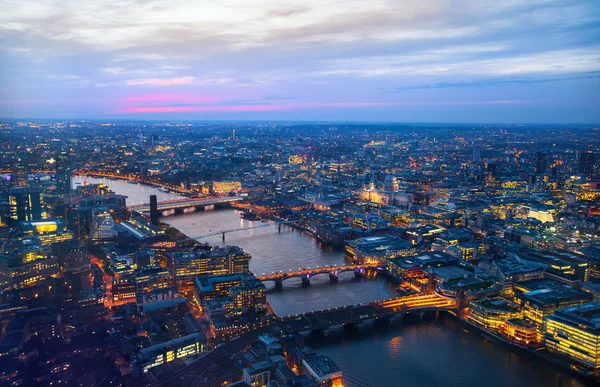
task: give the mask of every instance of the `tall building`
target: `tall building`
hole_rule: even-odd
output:
[[[56,177],[57,193],[64,195],[70,193],[72,189],[72,164],[70,156],[67,152],[64,151],[59,153],[56,157]]]
[[[536,152],[535,155],[535,161],[534,168],[535,174],[544,174],[546,171],[548,166],[546,153],[540,152]]]
[[[28,175],[27,171],[23,165],[24,164],[19,164],[15,166],[14,165],[12,172],[11,177],[10,175],[11,185],[14,187],[26,187],[28,184]]]
[[[37,186],[18,186],[9,189],[10,216],[13,220],[24,221],[40,220],[46,218],[46,213],[44,209],[44,206],[41,187]]]
[[[586,177],[591,178],[595,176],[596,170],[596,158],[593,152],[588,150],[582,153],[579,162],[579,173],[583,173]]]
[[[150,215],[151,223],[155,225],[158,225],[158,218],[159,212],[158,214],[157,200],[157,196],[155,195],[150,195]]]

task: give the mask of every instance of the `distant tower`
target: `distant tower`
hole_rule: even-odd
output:
[[[235,129],[232,129],[231,135],[231,139],[232,143],[235,143],[237,140],[236,136],[236,132]]]
[[[473,162],[479,162],[481,158],[481,152],[479,148],[474,148],[473,151]]]
[[[158,225],[158,217],[157,196],[155,195],[150,195],[150,215],[151,223],[155,225]]]
[[[546,171],[548,166],[546,153],[541,152],[537,152],[536,151],[535,156],[534,172],[539,175],[544,174]]]
[[[588,150],[582,153],[580,157],[579,164],[579,173],[584,174],[588,178],[594,178],[596,171],[596,158],[593,152]]]
[[[12,170],[11,179],[11,186],[16,187],[26,187],[28,184],[28,174],[23,164],[19,163],[19,164],[14,166]]]
[[[308,174],[308,179],[309,183],[312,179],[313,175],[313,160],[311,152],[310,153],[310,149],[307,156]]]
[[[56,157],[56,179],[57,193],[64,195],[69,194],[72,189],[72,164],[70,156],[67,152],[64,151],[59,153]]]

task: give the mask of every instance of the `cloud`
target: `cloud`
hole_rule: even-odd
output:
[[[388,91],[392,92],[397,91],[427,90],[432,89],[443,89],[456,88],[460,89],[465,88],[472,88],[493,87],[503,85],[525,85],[545,83],[592,79],[600,79],[600,73],[590,73],[589,75],[569,77],[548,78],[536,79],[493,79],[468,82],[447,82],[398,87],[383,91]]]
[[[163,87],[177,85],[188,85],[193,83],[196,77],[187,76],[189,77],[180,77],[164,79],[158,78],[135,79],[127,80],[125,82],[127,86],[158,86]]]
[[[363,101],[353,102],[306,102],[278,103],[272,104],[258,101],[254,104],[247,101],[243,104],[237,103],[232,104],[231,102],[222,104],[202,105],[164,106],[148,106],[126,107],[119,110],[118,113],[132,114],[143,113],[187,113],[210,112],[257,112],[280,111],[306,110],[313,109],[330,109],[334,110],[343,109],[366,108],[404,107],[419,106],[456,106],[491,105],[520,105],[532,103],[531,101],[523,100],[488,100],[486,101],[448,101],[426,102],[393,102],[379,101],[367,102]]]

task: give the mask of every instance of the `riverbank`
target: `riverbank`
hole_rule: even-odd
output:
[[[458,321],[464,325],[475,329],[480,333],[482,337],[486,339],[509,348],[514,351],[528,356],[532,358],[541,360],[551,365],[560,367],[562,371],[567,373],[584,383],[596,386],[600,384],[600,379],[594,375],[592,371],[589,372],[592,374],[586,374],[572,367],[573,363],[568,359],[556,354],[551,353],[542,348],[537,349],[515,344],[506,338],[469,321],[455,316]]]

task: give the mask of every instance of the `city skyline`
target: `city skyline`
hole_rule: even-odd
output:
[[[600,109],[595,93],[600,85],[600,47],[597,42],[600,8],[592,1],[563,2],[553,1],[486,3],[466,1],[451,5],[442,1],[393,3],[385,1],[369,2],[303,2],[301,6],[277,1],[211,1],[200,4],[185,1],[172,6],[162,1],[48,3],[39,1],[26,4],[7,2],[7,11],[0,16],[3,69],[0,73],[0,116],[6,118],[48,118],[150,120],[269,120],[393,122],[554,123],[599,123]]]

